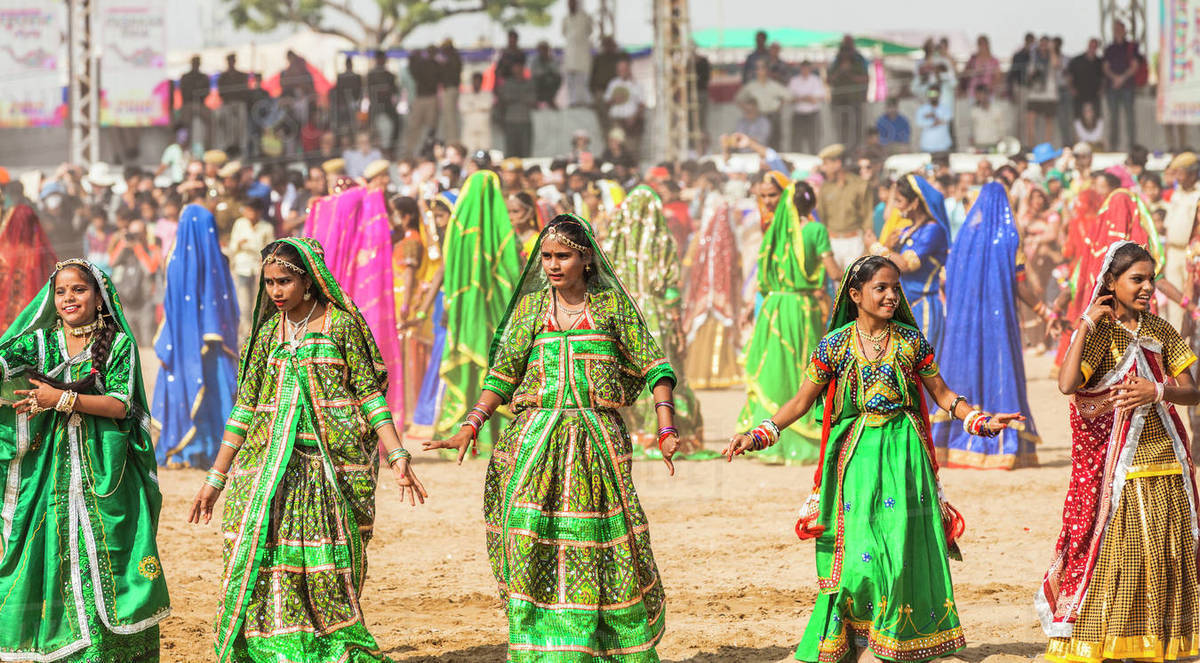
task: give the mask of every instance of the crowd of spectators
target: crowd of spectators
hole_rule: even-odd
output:
[[[1125,24],[1114,20],[1109,44],[1090,38],[1084,51],[1072,57],[1064,53],[1062,37],[1028,34],[1006,65],[993,53],[988,36],[978,36],[974,51],[962,61],[953,57],[948,39],[926,39],[909,75],[885,74],[907,82],[900,86],[889,80],[885,110],[872,121],[864,116],[872,78],[868,63],[852,35],[846,35],[830,61],[823,65],[805,59],[795,64],[783,60],[779,43],[770,43],[766,31],[757,32],[755,46],[741,65],[741,85],[734,98],[739,113],[733,129],[773,149],[813,154],[829,141],[839,141],[852,152],[875,141],[889,151],[914,149],[932,153],[955,150],[989,151],[1012,132],[1014,115],[1019,115],[1019,139],[1026,148],[1044,142],[1071,144],[1082,140],[1097,149],[1127,150],[1137,142],[1135,92],[1147,83],[1147,62],[1137,43],[1128,38]],[[1186,144],[1184,126],[1167,126],[1168,147],[1178,150]],[[915,110],[909,118],[899,111],[902,98],[912,99]],[[790,112],[790,141],[786,141],[782,129]],[[955,111],[965,106],[966,117],[956,124]],[[832,127],[832,135],[825,135],[822,127]]]

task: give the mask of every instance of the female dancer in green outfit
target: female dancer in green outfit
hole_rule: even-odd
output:
[[[789,186],[777,206],[773,220],[767,228],[759,253],[757,272],[758,288],[764,299],[744,355],[747,401],[738,418],[739,428],[748,429],[775,411],[798,390],[803,380],[803,366],[823,333],[829,299],[824,290],[825,278],[838,279],[842,274],[834,259],[827,229],[810,216],[816,204],[816,196],[811,186],[802,180]],[[815,460],[822,427],[814,414],[810,413],[782,431],[779,443],[758,453],[757,457],[771,462],[810,463]]]
[[[611,260],[618,277],[638,304],[650,331],[672,366],[682,369],[685,339],[682,322],[681,261],[678,248],[665,218],[661,199],[651,187],[642,185],[633,189],[621,204],[609,226],[609,233],[603,244],[605,253]],[[703,425],[698,402],[683,376],[678,376],[680,384],[676,385],[676,420],[679,426],[682,452],[688,454],[702,451]],[[647,389],[629,411],[629,426],[639,447],[654,455],[657,421],[654,395]]]
[[[950,391],[939,374],[932,347],[921,334],[902,291],[898,267],[885,257],[861,257],[849,268],[841,285],[829,330],[813,352],[804,383],[780,411],[748,433],[735,435],[722,453],[729,457],[775,444],[779,430],[793,423],[823,397],[823,434],[816,486],[803,508],[796,530],[800,538],[817,538],[818,599],[795,656],[797,660],[837,663],[857,650],[859,660],[925,661],[963,648],[964,640],[953,596],[947,557],[958,553],[953,539],[962,531],[962,520],[943,498],[930,436],[924,387],[937,404],[961,419],[972,434],[995,436],[1020,414],[987,415],[971,409],[964,399]]]
[[[444,390],[434,430],[435,438],[451,435],[469,411],[469,395],[481,387],[487,370],[487,354],[491,331],[500,321],[522,268],[517,236],[511,224],[497,175],[493,171],[481,170],[471,175],[464,184],[446,231],[443,282],[446,335],[440,369]],[[498,434],[498,427],[486,424],[480,436],[479,452],[488,454]]]
[[[221,450],[189,513],[189,523],[209,522],[219,493],[229,483],[224,515],[224,568],[215,647],[217,661],[257,662],[354,663],[385,660],[366,627],[359,601],[366,573],[365,548],[372,535],[380,442],[404,499],[423,502],[426,493],[408,464],[409,455],[401,446],[385,397],[387,376],[380,354],[366,321],[326,269],[319,243],[310,239],[283,239],[266,246],[251,335],[242,352],[237,401],[229,418]]]
[[[488,374],[480,400],[458,433],[448,440],[425,443],[425,449],[457,449],[460,463],[481,425],[500,404],[508,402],[517,418],[504,429],[492,455],[485,484],[484,507],[488,553],[510,621],[508,661],[550,663],[594,661],[637,663],[659,661],[654,649],[665,628],[664,592],[650,547],[647,520],[638,500],[631,477],[631,439],[617,408],[632,404],[647,384],[651,386],[658,404],[658,446],[670,471],[678,440],[672,418],[674,373],[584,220],[560,214],[543,231],[491,346]]]
[[[0,574],[0,660],[105,663],[146,663],[159,660],[159,622],[170,613],[168,594],[155,542],[161,501],[138,349],[109,276],[82,259],[60,262],[46,285],[0,338],[0,393],[8,407],[0,408],[0,463],[5,477]]]

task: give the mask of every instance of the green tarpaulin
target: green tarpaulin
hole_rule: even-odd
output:
[[[792,28],[767,30],[768,42],[777,42],[784,48],[836,48],[842,40],[844,32],[811,30]],[[697,47],[704,49],[754,49],[755,35],[758,30],[753,28],[710,28],[692,32]],[[856,37],[855,42],[857,47],[872,54],[877,49],[881,49],[883,55],[892,55],[905,54],[920,50],[919,48],[895,42],[867,37]]]

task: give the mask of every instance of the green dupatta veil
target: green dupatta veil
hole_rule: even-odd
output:
[[[350,569],[346,592],[354,601],[365,580],[366,537],[357,524],[372,519],[378,460],[374,417],[363,425],[342,415],[334,422],[322,413],[322,398],[330,394],[319,380],[318,365],[332,365],[333,356],[315,353],[303,362],[293,353],[281,367],[266,369],[272,395],[277,385],[295,384],[295,391],[283,391],[285,400],[264,409],[258,407],[261,386],[247,376],[254,375],[253,360],[269,363],[260,344],[270,337],[272,321],[281,315],[269,300],[261,273],[252,322],[253,332],[245,344],[239,372],[239,391],[249,389],[254,393],[241,393],[226,429],[245,435],[226,490],[223,526],[227,538],[224,595],[217,617],[215,649],[218,661],[241,660],[249,607],[254,600],[263,565],[287,557],[290,544],[272,544],[270,527],[293,528],[295,519],[323,519],[340,533],[319,546],[305,548],[305,563],[327,556]],[[381,389],[376,395],[378,416],[390,419],[382,393],[386,393],[387,373],[380,352],[364,317],[327,269],[321,244],[310,238],[286,238],[279,241],[295,249],[314,287],[327,301],[327,317],[336,309],[349,317],[348,343],[361,350],[361,364],[345,358],[346,371],[364,370]],[[318,639],[323,639],[326,653],[340,647],[363,660],[377,660],[377,646],[360,618],[318,635],[302,628],[258,637],[252,647],[268,647],[275,654],[300,655]],[[315,432],[315,475],[328,479],[329,500],[296,500],[296,484],[284,485],[286,472],[307,463],[292,463],[298,432],[304,426]],[[294,598],[301,593],[293,587],[290,591],[276,590],[279,602],[304,606],[286,614],[297,621],[328,619],[328,614],[305,612],[315,609]],[[326,606],[331,596],[306,587],[304,598]],[[278,495],[285,494],[294,501],[277,506]],[[329,343],[310,343],[313,354]],[[312,482],[313,475],[292,480]],[[256,399],[249,409],[243,399]],[[345,477],[351,471],[358,473],[352,480]],[[313,511],[289,510],[289,505]]]
[[[386,390],[387,373],[378,347],[364,317],[356,305],[344,292],[324,263],[324,249],[317,240],[309,238],[285,238],[278,241],[291,245],[300,255],[304,267],[313,281],[313,285],[320,290],[328,302],[352,316],[356,326],[364,335],[376,375]],[[252,323],[252,331],[243,350],[239,371],[245,370],[260,327],[278,313],[263,285],[263,277],[260,269],[258,293],[255,302]]]
[[[170,611],[168,593],[155,541],[161,502],[139,353],[118,296],[108,275],[90,263],[70,260],[69,264],[87,270],[99,285],[107,322],[118,326],[105,369],[99,376],[97,392],[126,402],[128,417],[118,421],[86,414],[67,415],[51,410],[29,417],[8,406],[0,407],[0,461],[7,477],[3,506],[3,556],[0,562],[0,649],[30,657],[19,660],[56,660],[76,652],[100,650],[119,657],[124,652],[118,639],[106,644],[104,629],[117,636],[131,636],[155,627]],[[4,377],[3,398],[11,404],[14,389],[29,388],[21,374],[28,368],[69,383],[86,376],[92,369],[90,347],[69,359],[57,323],[52,277],[0,338],[0,362]],[[52,356],[64,359],[50,366]]]
[[[440,372],[445,390],[435,426],[435,437],[448,437],[456,432],[471,406],[467,399],[478,395],[488,368],[487,353],[494,329],[501,323],[514,291],[514,285],[521,273],[521,260],[515,235],[496,174],[490,171],[479,171],[469,177],[460,193],[446,232],[444,256],[444,298],[446,337]],[[479,452],[489,454],[500,427],[496,420],[485,424],[479,434]]]
[[[661,199],[652,188],[642,185],[631,190],[610,222],[604,246],[612,260],[617,275],[635,295],[652,334],[677,372],[682,370],[684,353],[682,324],[681,263],[678,249],[665,218]],[[685,454],[697,452],[697,458],[710,458],[712,454],[703,453],[703,421],[695,395],[687,385],[685,376],[680,374],[674,397],[676,406],[675,423],[679,430],[681,449]],[[654,443],[658,426],[653,397],[650,384],[629,412],[629,425],[636,441],[652,456],[659,455]]]
[[[545,327],[553,293],[540,260],[530,260],[494,336],[489,352],[489,373],[483,387],[511,403],[516,419],[503,430],[492,455],[485,480],[484,503],[488,557],[507,610],[509,629],[508,660],[518,663],[594,660],[646,663],[659,660],[654,650],[665,628],[665,597],[651,550],[649,528],[632,480],[631,441],[619,410],[636,402],[646,385],[675,377],[637,306],[599,245],[588,221],[561,214],[538,236],[533,255],[540,256],[543,243],[560,224],[583,229],[583,238],[572,232],[573,241],[594,254],[587,282],[587,323],[567,330]]]
[[[544,229],[536,239],[528,260],[489,345],[488,365],[494,360],[497,352],[512,332],[513,312],[523,297],[529,294],[546,291],[551,287],[541,262],[541,247],[547,233]],[[588,246],[593,252],[592,272],[588,279],[588,290],[590,294],[607,291],[611,291],[631,304],[638,313],[640,325],[647,326],[645,318],[635,300],[624,286],[616,270],[596,238],[593,226],[586,220],[573,214],[563,214],[583,227],[588,241]]]
[[[826,227],[809,217],[801,216],[793,200],[795,183],[786,186],[763,237],[757,260],[756,288],[762,299],[750,338],[742,350],[747,400],[738,417],[738,429],[748,430],[776,412],[797,392],[804,378],[803,369],[824,333],[827,319],[824,290],[826,273],[822,256],[832,250]],[[783,431],[777,444],[754,455],[760,460],[793,464],[809,464],[816,458],[822,426],[815,413],[811,411]]]

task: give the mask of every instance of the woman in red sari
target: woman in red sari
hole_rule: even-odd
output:
[[[57,258],[34,210],[26,204],[19,204],[11,209],[0,225],[0,283],[4,283],[8,296],[0,306],[0,329],[6,328],[41,289],[47,276],[53,272]]]
[[[1119,188],[1120,180],[1110,173],[1103,173],[1097,180],[1097,189],[1082,192],[1076,202],[1076,214],[1069,227],[1065,255],[1072,265],[1070,287],[1064,290],[1056,307],[1065,320],[1076,321],[1087,309],[1109,246],[1119,240],[1128,240],[1148,247],[1158,263],[1162,265],[1158,237],[1150,214],[1144,203],[1127,189]],[[1069,335],[1065,333],[1060,343],[1055,365],[1060,366],[1069,345]],[[1087,207],[1101,196],[1107,196],[1094,219],[1090,214]]]
[[[690,276],[683,323],[687,350],[684,371],[694,389],[722,389],[741,383],[741,370],[738,364],[739,337],[737,324],[742,270],[729,202],[722,193],[720,176],[714,173],[705,175],[699,195],[703,197],[700,224],[685,260]]]

